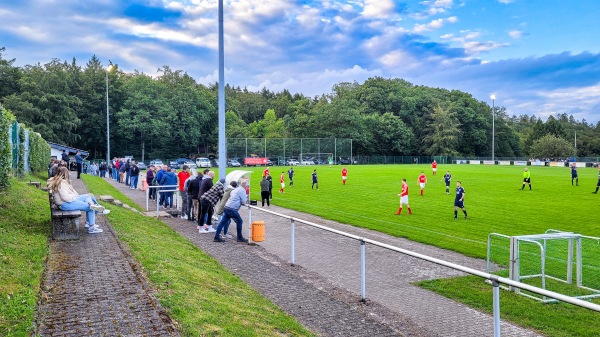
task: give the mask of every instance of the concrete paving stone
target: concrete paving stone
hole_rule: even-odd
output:
[[[124,336],[178,336],[177,332],[147,285],[143,284],[143,276],[135,274],[134,261],[130,260],[128,253],[123,250],[106,218],[98,215],[97,222],[105,231],[96,235],[82,234],[81,239],[76,241],[50,241],[47,265],[43,279],[42,290],[44,294],[36,312],[36,334],[43,336],[116,336],[120,334]],[[72,179],[73,185],[79,193],[88,193],[81,180]],[[135,323],[143,319],[154,322],[154,325],[141,327]],[[132,316],[131,320],[120,318]]]

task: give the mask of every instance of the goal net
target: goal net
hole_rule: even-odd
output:
[[[515,236],[510,236],[494,233],[488,235],[487,270],[516,281],[521,282],[576,298],[589,298],[600,297],[600,260],[596,257],[600,255],[600,238],[587,236],[570,232],[565,232],[551,229],[542,234]],[[509,288],[515,292],[545,302],[551,302],[555,300],[515,288]],[[499,271],[497,267],[504,268]]]

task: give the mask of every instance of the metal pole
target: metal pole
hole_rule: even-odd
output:
[[[109,118],[109,96],[108,89],[109,91],[108,82],[108,72],[110,71],[111,67],[109,66],[106,72],[106,126],[107,146],[107,165],[111,164],[110,159],[110,137]]]
[[[156,216],[158,219],[159,215],[159,207],[160,193],[161,191],[157,189],[156,194]]]
[[[150,210],[149,209],[149,197],[150,185],[146,190],[146,211]]]
[[[251,240],[252,234],[252,222],[251,209],[248,204],[248,243],[250,243],[252,239]]]
[[[495,100],[496,99],[492,98],[493,105],[492,114],[493,119],[492,130],[492,161],[495,161]]]
[[[293,267],[295,264],[295,224],[294,219],[291,219],[291,254],[290,263]]]
[[[494,337],[500,337],[501,333],[500,320],[500,299],[499,284],[496,280],[492,280],[493,290],[493,307],[494,329]]]
[[[218,27],[219,59],[219,84],[218,88],[219,92],[218,97],[218,119],[219,125],[218,129],[219,147],[218,151],[219,155],[219,167],[218,174],[219,178],[226,178],[226,144],[225,121],[225,112],[224,71],[224,39],[223,34],[224,30],[223,25],[223,0],[219,0],[218,7]]]
[[[361,241],[361,301],[365,302],[366,300],[366,244],[363,238]]]

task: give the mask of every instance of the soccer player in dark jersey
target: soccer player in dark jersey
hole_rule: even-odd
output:
[[[461,186],[461,182],[457,180],[456,189],[456,194],[454,204],[454,220],[456,220],[457,219],[458,209],[461,208],[465,216],[465,219],[467,219],[467,213],[464,204],[465,191],[463,187]]]
[[[571,167],[569,168],[571,169],[572,185],[573,185],[575,181],[575,184],[577,187],[578,185],[578,175],[577,168],[575,163],[572,163]]]
[[[597,189],[593,192],[591,193],[596,194],[597,194],[598,191],[600,187],[600,164],[597,166],[598,170],[598,180],[596,188]]]
[[[450,184],[452,177],[452,176],[448,170],[445,175],[443,177],[443,181],[445,182],[446,188],[446,194],[449,194]]]

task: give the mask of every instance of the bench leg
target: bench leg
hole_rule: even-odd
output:
[[[79,217],[63,217],[61,218],[56,218],[52,219],[53,232],[52,236],[54,240],[75,240],[79,238]]]

